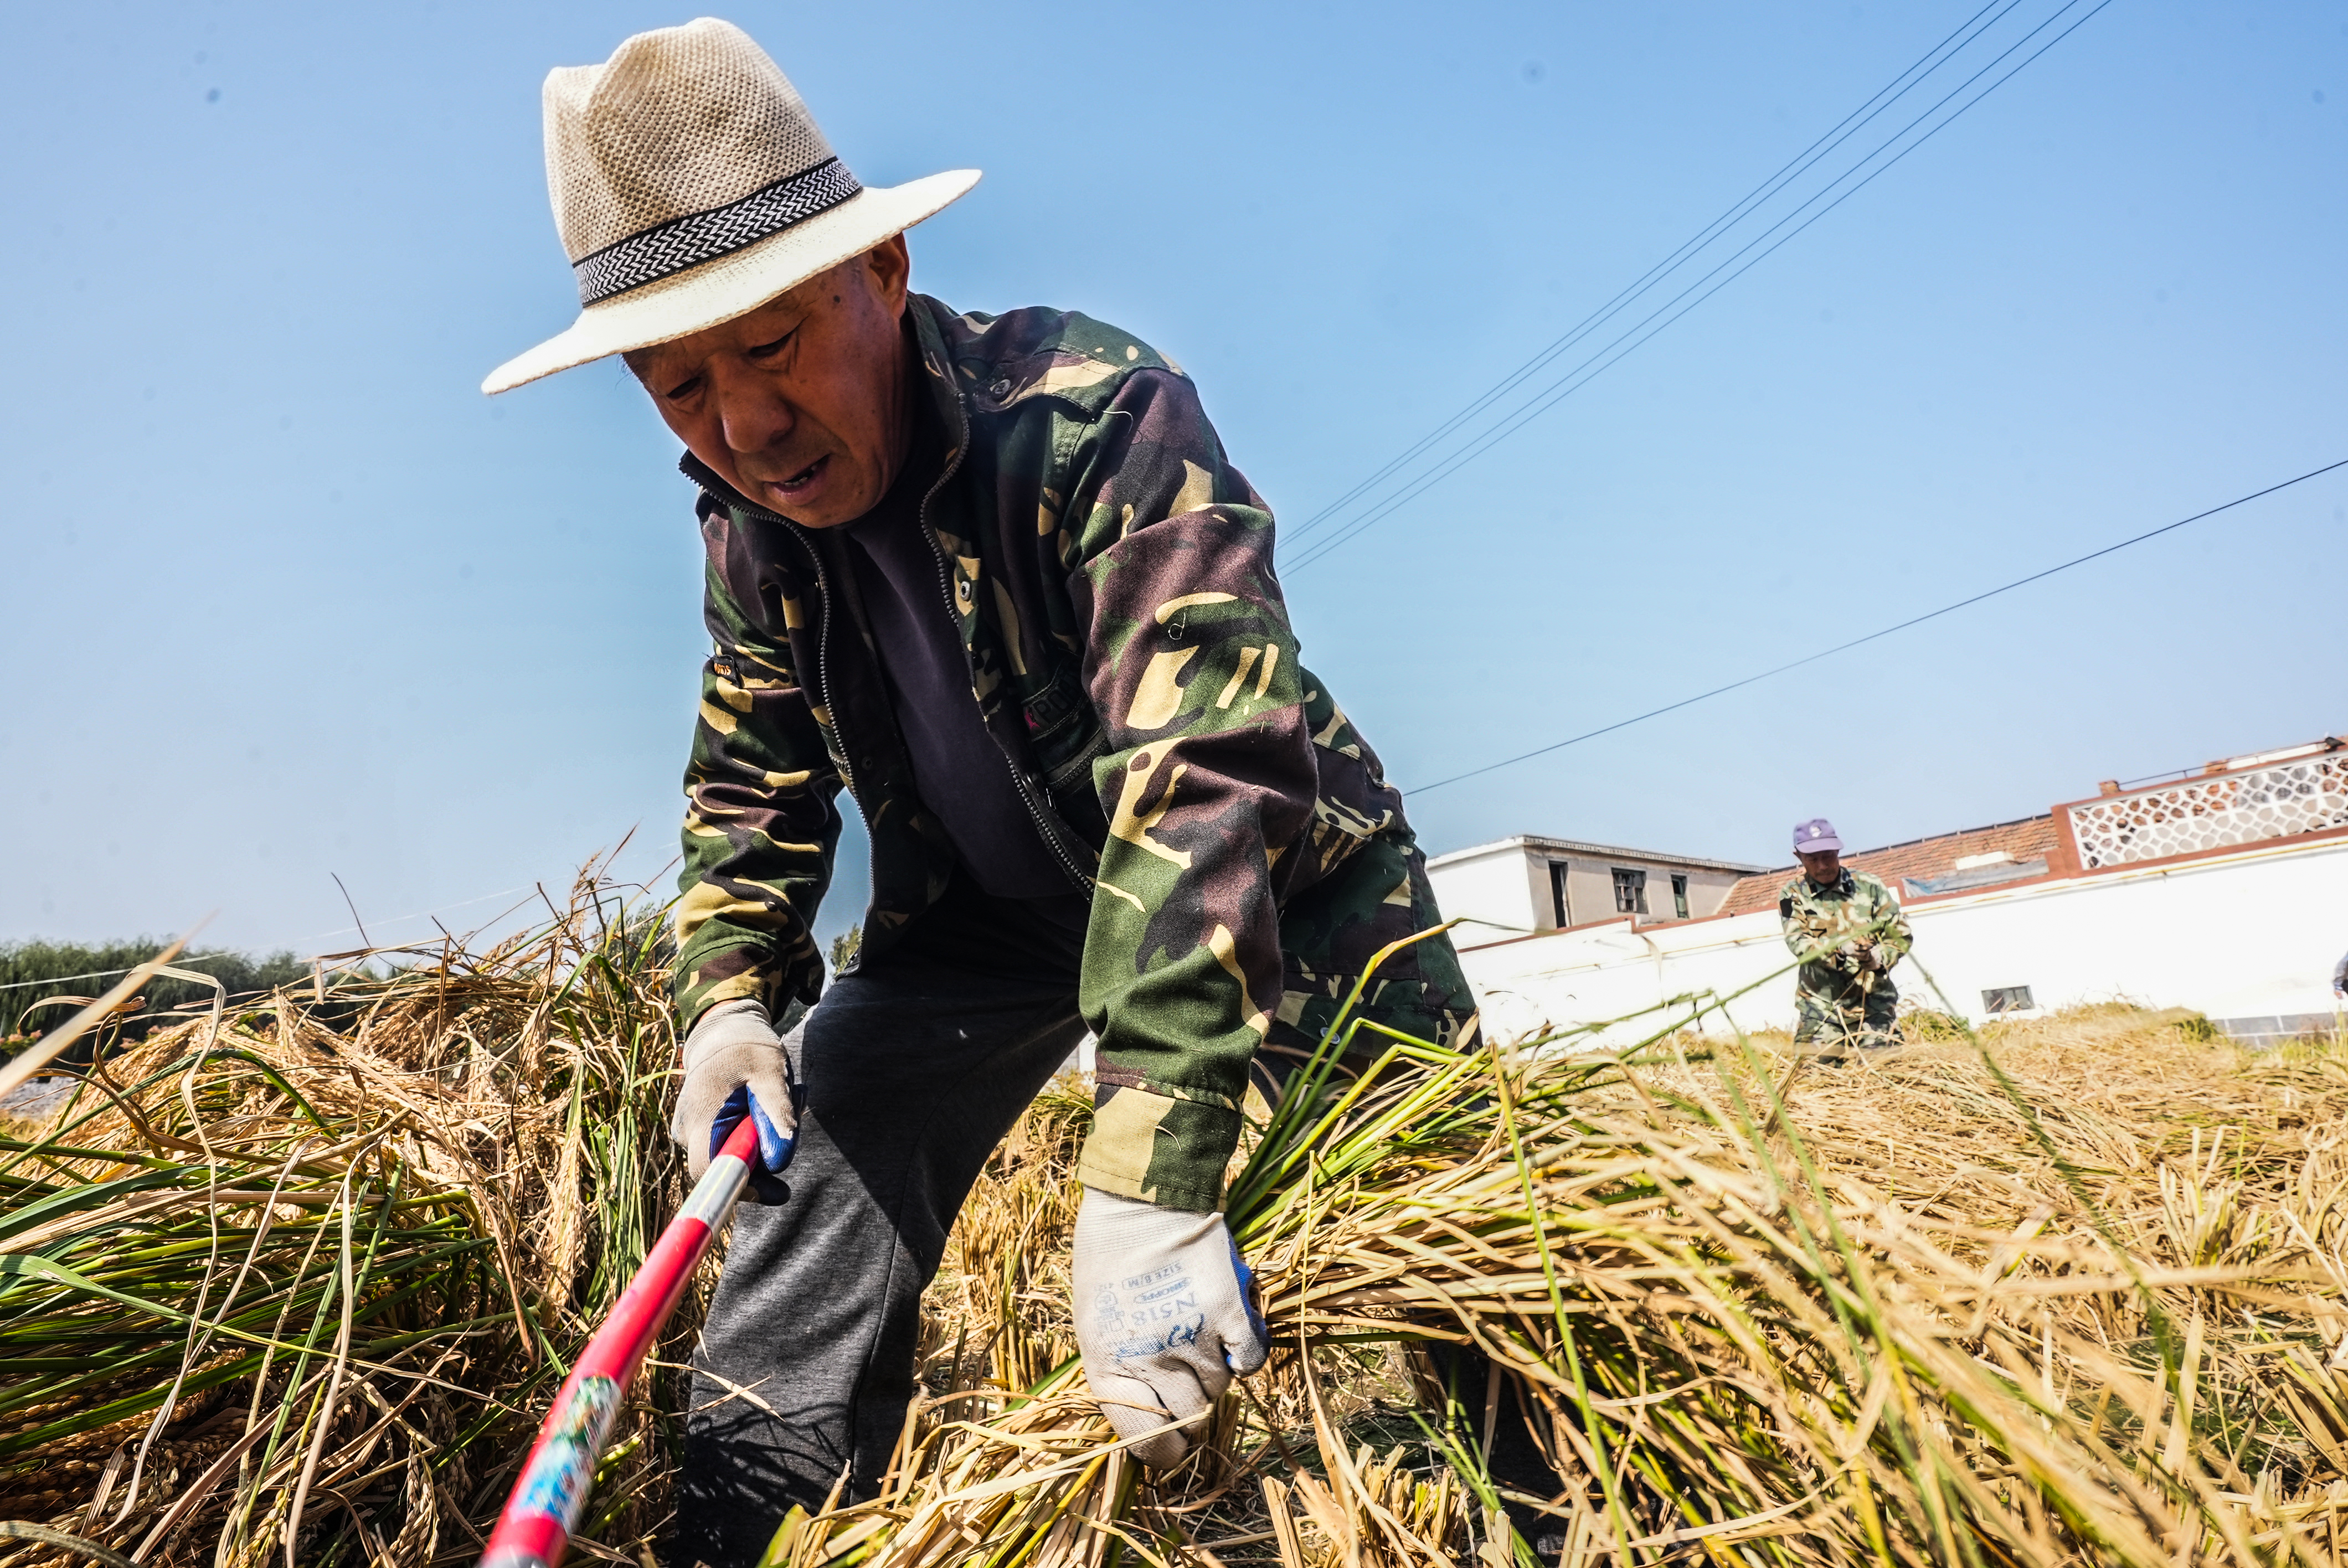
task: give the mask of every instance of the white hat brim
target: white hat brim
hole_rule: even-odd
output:
[[[941,210],[976,185],[980,170],[949,170],[893,187],[866,189],[826,211],[733,252],[583,309],[572,327],[499,366],[481,384],[490,395],[611,355],[676,339],[743,315],[830,267],[862,253]]]

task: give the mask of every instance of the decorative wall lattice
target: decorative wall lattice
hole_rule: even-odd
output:
[[[2227,774],[2197,779],[2067,808],[2084,868],[2091,869],[2178,856],[2348,825],[2348,753],[2337,752]]]

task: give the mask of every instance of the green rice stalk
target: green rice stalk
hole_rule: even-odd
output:
[[[234,1019],[169,1029],[104,1061],[41,1127],[0,1126],[0,1511],[153,1564],[378,1563],[409,1568],[477,1550],[544,1402],[682,1196],[682,1164],[664,1135],[674,1032],[664,995],[668,948],[658,910],[613,905],[591,867],[554,921],[479,953],[450,942],[283,991]],[[583,1551],[640,1552],[665,1528],[683,1386],[673,1368],[696,1329],[707,1278],[627,1406]],[[0,1566],[68,1561],[71,1549],[32,1536],[0,1542]]]

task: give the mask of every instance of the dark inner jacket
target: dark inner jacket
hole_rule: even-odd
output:
[[[943,466],[945,439],[932,399],[916,398],[907,458],[885,497],[868,514],[840,528],[852,569],[846,579],[870,634],[920,801],[935,815],[976,884],[993,897],[1032,899],[1088,892],[1072,879],[1040,835],[1015,778],[1034,768],[1025,735],[1014,735],[1015,747],[1006,760],[971,696],[970,669],[934,545],[920,523],[921,504]]]
[[[934,554],[939,614],[950,619],[967,662],[969,697],[1045,852],[1091,903],[1077,1002],[1099,1042],[1097,1114],[1079,1170],[1086,1184],[1172,1206],[1204,1210],[1219,1204],[1249,1061],[1260,1048],[1309,1049],[1378,949],[1439,919],[1398,795],[1323,685],[1301,665],[1273,568],[1272,516],[1223,452],[1187,377],[1144,344],[1088,317],[1038,309],[965,316],[916,294],[906,315],[945,451],[919,509],[919,532]],[[843,785],[854,795],[870,831],[872,874],[864,951],[881,953],[943,892],[959,860],[953,835],[918,788],[843,530],[805,530],[746,499],[690,457],[708,561],[704,612],[713,639],[687,782],[676,993],[683,1025],[719,999],[815,1000],[824,972],[808,928],[829,881]],[[1449,947],[1439,939],[1408,947],[1379,967],[1363,999],[1369,1016],[1438,1043],[1459,1038],[1473,1009]]]

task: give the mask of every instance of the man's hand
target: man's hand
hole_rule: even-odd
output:
[[[1205,1415],[1234,1374],[1249,1375],[1264,1365],[1269,1334],[1253,1300],[1253,1283],[1220,1214],[1164,1208],[1087,1187],[1075,1228],[1072,1290],[1076,1331],[1090,1386],[1119,1438],[1130,1439],[1179,1419],[1188,1425]],[[1133,1444],[1130,1451],[1146,1464],[1161,1467],[1179,1462],[1191,1446],[1184,1430],[1175,1428]]]
[[[792,1156],[796,1127],[788,1058],[760,1003],[744,999],[717,1004],[703,1013],[688,1035],[683,1052],[684,1077],[671,1122],[671,1134],[684,1147],[692,1178],[697,1182],[718,1150],[747,1114],[756,1124],[760,1159],[751,1171],[751,1194],[757,1202],[782,1203],[788,1191],[778,1178]]]

